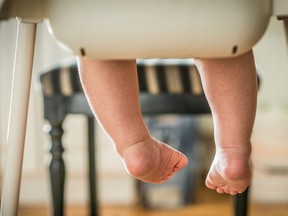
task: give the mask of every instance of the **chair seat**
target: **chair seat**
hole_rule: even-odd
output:
[[[175,113],[179,114],[190,113],[196,114],[203,113],[209,113],[210,110],[203,91],[202,86],[198,72],[193,60],[187,59],[152,59],[148,60],[138,60],[137,63],[139,86],[140,96],[140,102],[143,114],[152,114]],[[46,100],[57,97],[57,96],[64,100],[69,104],[66,108],[73,113],[83,112],[91,115],[91,111],[88,105],[86,99],[82,97],[83,92],[78,73],[78,69],[76,59],[67,59],[67,60],[55,65],[51,68],[44,69],[40,74],[40,81],[41,79],[43,93]],[[77,103],[79,107],[70,105]]]

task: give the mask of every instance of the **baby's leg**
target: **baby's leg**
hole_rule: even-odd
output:
[[[217,190],[220,193],[229,193],[233,195],[244,191],[250,183],[252,170],[250,159],[251,149],[251,144],[250,139],[255,117],[257,98],[257,80],[253,54],[251,50],[248,53],[234,58],[220,59],[197,59],[196,63],[198,67],[207,99],[211,108],[214,125],[216,152],[214,160],[212,164],[206,180],[206,184],[209,188]]]
[[[116,149],[123,161],[128,172],[133,176],[144,181],[154,183],[160,183],[166,180],[181,168],[187,165],[188,161],[184,155],[164,144],[152,138],[149,133],[142,118],[139,102],[137,73],[135,60],[128,61],[104,61],[85,58],[78,59],[80,71],[81,79],[86,95],[96,117],[103,128],[112,140]]]

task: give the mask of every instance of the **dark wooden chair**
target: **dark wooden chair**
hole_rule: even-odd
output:
[[[96,184],[97,179],[96,176],[94,150],[94,118],[81,88],[76,60],[73,59],[64,61],[49,68],[43,69],[40,74],[40,79],[43,91],[44,105],[44,116],[51,126],[49,132],[51,136],[52,143],[51,150],[52,158],[50,166],[51,187],[53,202],[53,209],[54,215],[60,216],[64,214],[64,198],[65,168],[62,156],[64,150],[61,139],[64,132],[62,126],[66,116],[71,113],[75,114],[79,114],[87,116],[88,132],[88,141],[90,196],[90,215],[98,215]],[[206,114],[210,114],[210,110],[202,89],[201,83],[197,69],[193,61],[185,60],[142,60],[137,63],[138,70],[140,97],[140,101],[143,115],[159,114],[188,114],[193,115]],[[247,206],[248,194],[246,190],[243,194],[235,196],[235,203],[234,208],[235,216],[247,216]]]
[[[94,135],[95,127],[93,114],[83,93],[79,79],[77,66],[75,60],[76,59],[69,59],[58,64],[54,65],[50,68],[43,69],[40,76],[43,93],[44,103],[44,118],[49,122],[50,126],[47,132],[50,134],[52,143],[50,151],[52,157],[49,169],[50,173],[51,188],[53,204],[53,212],[55,216],[59,216],[64,215],[64,194],[65,172],[65,165],[62,155],[64,151],[62,143],[62,136],[64,132],[62,126],[65,119],[68,114],[79,114],[87,116],[87,129],[88,143],[87,148],[89,173],[90,215],[98,215],[97,197],[96,186],[95,151],[94,147],[95,139]]]

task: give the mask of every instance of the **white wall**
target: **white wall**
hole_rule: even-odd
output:
[[[255,124],[254,133],[252,138],[253,144],[253,160],[255,170],[252,183],[252,199],[261,202],[283,202],[288,203],[288,194],[284,192],[288,190],[288,132],[288,87],[287,83],[288,77],[288,64],[286,46],[285,40],[283,36],[283,28],[282,23],[273,18],[268,30],[265,35],[255,48],[255,54],[256,60],[261,69],[263,80],[259,95],[258,111]]]
[[[283,131],[288,123],[287,113],[288,103],[288,63],[283,34],[282,24],[273,18],[265,35],[255,48],[255,58],[261,69],[263,81],[259,97],[259,105],[253,140],[255,144],[255,151],[264,147],[272,148],[272,141],[274,146],[278,144],[284,148],[288,149],[288,135]],[[38,28],[35,63],[34,67],[27,135],[23,171],[22,185],[20,203],[24,204],[29,203],[48,203],[50,194],[47,167],[49,160],[49,137],[42,132],[42,128],[45,123],[43,117],[42,99],[37,81],[37,71],[44,65],[51,64],[60,59],[71,55],[58,47],[54,40],[49,37],[43,25]],[[85,119],[81,116],[68,116],[64,126],[66,133],[63,139],[65,150],[65,157],[67,172],[66,198],[69,203],[81,203],[85,202],[87,192],[86,177],[86,140]],[[104,203],[132,203],[135,197],[133,189],[133,181],[126,173],[106,136],[102,134],[97,137],[97,153],[100,177],[99,183],[100,201]],[[16,23],[13,19],[8,22],[0,24],[0,72],[1,76],[0,83],[0,151],[1,170],[3,171],[6,146],[5,145],[7,126],[7,118],[11,81],[11,71],[12,71],[16,30]],[[259,154],[253,157],[259,161],[264,160],[267,155]],[[267,144],[267,139],[275,135],[271,142]],[[257,201],[257,186],[253,193]],[[273,127],[267,127],[273,119]],[[210,125],[208,132],[212,133]]]

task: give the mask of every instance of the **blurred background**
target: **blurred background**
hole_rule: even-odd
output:
[[[277,203],[288,204],[288,74],[288,60],[282,23],[271,17],[270,24],[264,36],[254,48],[255,58],[261,73],[262,85],[259,93],[257,117],[252,139],[253,143],[253,161],[255,170],[252,183],[250,196],[251,202],[260,203]],[[20,200],[20,205],[50,205],[50,185],[48,171],[48,166],[50,162],[50,138],[43,132],[43,128],[46,123],[43,117],[43,102],[38,72],[42,68],[73,55],[62,49],[53,38],[51,38],[44,24],[40,24],[37,30],[36,55],[35,54],[33,77],[30,100],[29,111]],[[97,127],[96,154],[98,178],[98,194],[100,203],[104,205],[129,205],[135,203],[137,199],[137,195],[135,191],[135,181],[127,175],[122,164],[109,140],[99,127]],[[80,205],[87,203],[88,198],[87,173],[86,132],[86,118],[80,115],[69,115],[64,124],[65,133],[63,140],[65,150],[64,155],[66,167],[66,202],[71,204]],[[0,24],[0,137],[0,180],[2,185],[2,178],[5,161],[7,124],[11,85],[17,25],[16,20],[10,20]],[[200,162],[198,169],[200,181],[204,181],[201,176],[206,174],[213,155],[213,127],[210,115],[196,118],[198,135],[193,144],[198,146],[197,151],[197,157]],[[163,121],[170,121],[171,115]]]

